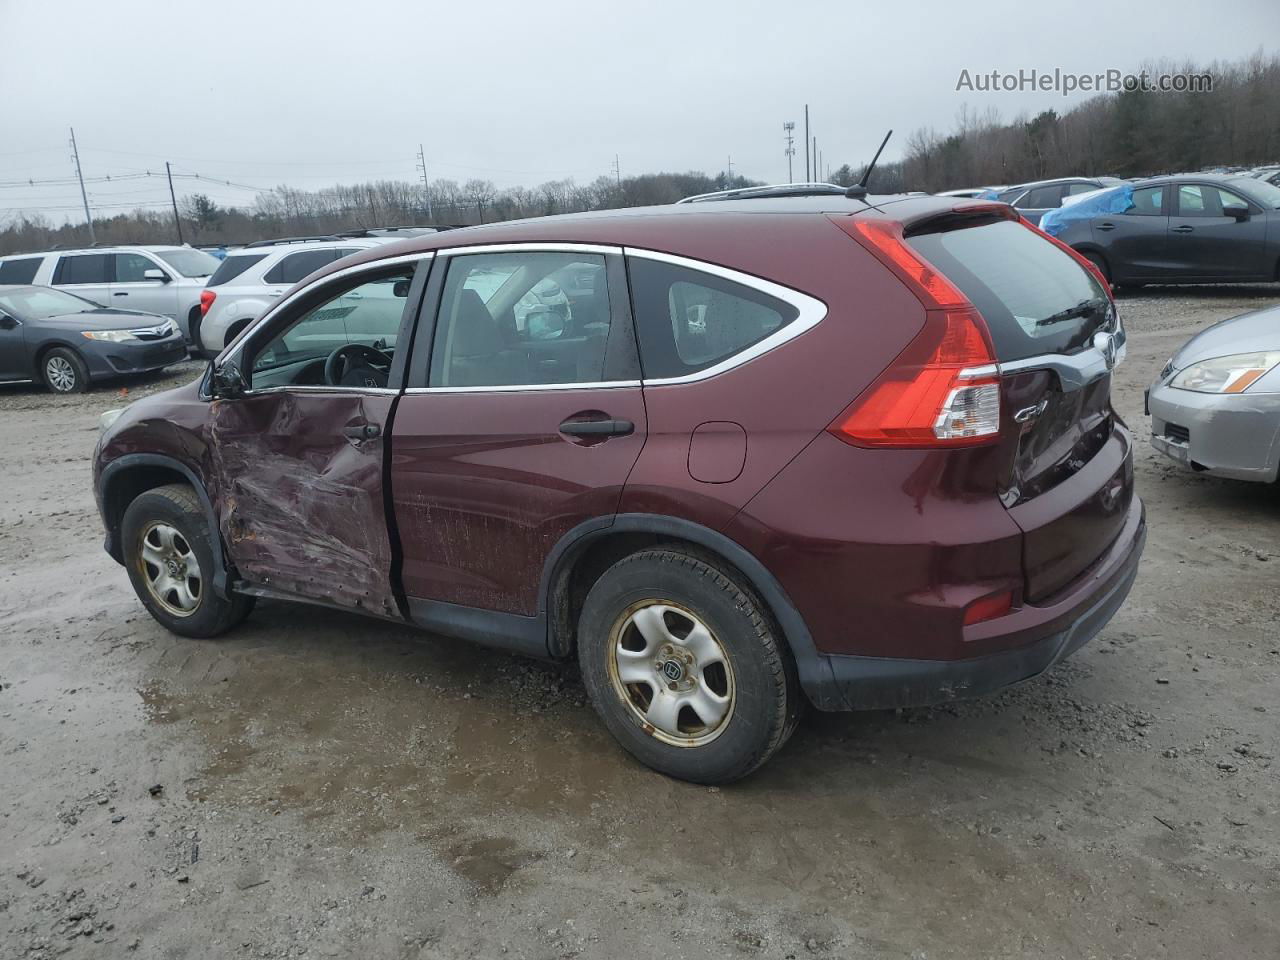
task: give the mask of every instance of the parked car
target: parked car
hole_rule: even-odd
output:
[[[1280,186],[1280,166],[1269,166],[1256,169],[1248,175],[1276,186]]]
[[[335,260],[390,241],[381,239],[285,238],[277,240],[260,241],[229,252],[207,282],[199,298],[198,314],[192,325],[197,351],[206,356],[215,356],[280,296],[304,277]]]
[[[1222,321],[1194,336],[1169,360],[1147,393],[1147,411],[1151,418],[1152,443],[1155,449],[1190,470],[1235,479],[1275,483],[1280,465],[1280,307],[1272,307]]]
[[[962,188],[942,191],[935,195],[942,197],[971,198],[991,197],[1008,188],[1002,185],[993,185],[976,188]]]
[[[204,251],[188,247],[170,246],[120,246],[17,255],[0,258],[0,284],[31,284],[54,287],[90,300],[103,306],[158,314],[175,320],[184,337],[191,343],[190,324],[199,314],[200,295],[209,277],[219,266],[218,259]]]
[[[0,286],[0,382],[41,381],[55,393],[76,393],[86,390],[91,380],[152,371],[186,359],[186,346],[174,320],[156,315],[106,308],[84,298],[45,286]]]
[[[1119,178],[1105,176],[1093,178],[1064,178],[1026,183],[1000,190],[996,198],[1013,206],[1023,216],[1034,224],[1038,224],[1041,218],[1048,210],[1060,207],[1066,198],[1123,183]]]
[[[1123,334],[1107,291],[1086,262],[1018,219],[1009,207],[921,196],[868,198],[823,195],[687,204],[483,226],[370,250],[327,266],[269,308],[194,384],[141,400],[105,420],[93,468],[109,553],[124,566],[142,603],[160,623],[182,636],[216,636],[243,620],[258,597],[300,599],[579,665],[592,701],[612,734],[644,764],[704,784],[732,780],[758,767],[788,739],[805,700],[824,710],[895,708],[985,693],[1039,673],[1096,635],[1122,603],[1135,576],[1147,528],[1133,485],[1132,437],[1112,407],[1109,384]],[[518,324],[518,305],[549,282],[580,297],[562,322]],[[402,310],[369,309],[395,296]]]
[[[1249,176],[1190,174],[1154,178],[1109,189],[1045,216],[1040,226],[1091,260],[1107,278],[1116,285],[1140,286],[1146,283],[1262,282],[1280,279],[1280,188]]]

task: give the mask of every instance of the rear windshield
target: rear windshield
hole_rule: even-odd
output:
[[[1093,334],[1107,325],[1110,299],[1094,276],[1069,255],[1042,236],[1018,222],[1003,220],[985,225],[910,236],[906,242],[952,281],[979,310],[990,330],[997,357],[1004,362],[1050,353],[1071,353],[1087,345]]]
[[[226,283],[238,277],[252,266],[266,258],[267,254],[257,254],[255,255],[230,255],[224,259],[209,279],[207,286],[212,287]]]

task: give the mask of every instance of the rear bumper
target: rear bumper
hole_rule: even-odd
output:
[[[822,669],[803,671],[805,692],[817,708],[830,711],[916,707],[985,694],[1038,675],[1079,648],[1099,633],[1123,604],[1135,580],[1146,537],[1145,508],[1135,495],[1123,531],[1089,575],[1049,605],[1029,606],[981,626],[998,632],[1009,641],[1009,649],[974,658],[949,661],[836,655],[823,656]]]
[[[1153,448],[1188,469],[1230,479],[1271,482],[1276,480],[1280,458],[1280,394],[1243,394],[1223,395],[1199,393],[1158,384],[1151,388],[1148,398]]]

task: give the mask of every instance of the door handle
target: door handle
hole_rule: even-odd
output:
[[[1104,222],[1096,225],[1096,229],[1103,231],[1109,231],[1115,229],[1115,224],[1111,222]]]
[[[1182,234],[1192,233],[1194,231],[1194,227],[1186,224],[1173,228],[1172,232]]]
[[[113,295],[119,297],[129,296],[128,292],[114,292]]]
[[[634,432],[635,426],[630,420],[614,419],[605,420],[567,420],[561,423],[558,432],[573,436],[613,436],[628,435]]]
[[[375,424],[360,424],[344,427],[342,433],[349,438],[358,441],[375,439],[380,436],[381,430],[379,426]]]

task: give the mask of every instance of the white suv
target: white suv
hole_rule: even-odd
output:
[[[220,264],[217,258],[203,251],[184,246],[133,246],[129,245],[17,255],[0,258],[0,285],[14,284],[51,286],[82,297],[106,307],[162,315],[175,320],[188,342],[192,342],[191,323],[199,318],[201,292]]]
[[[260,316],[278,297],[303,278],[337,259],[399,239],[398,237],[333,240],[289,239],[258,242],[230,252],[208,281],[200,299],[200,316],[193,325],[196,350],[208,356],[216,356],[249,324]]]

